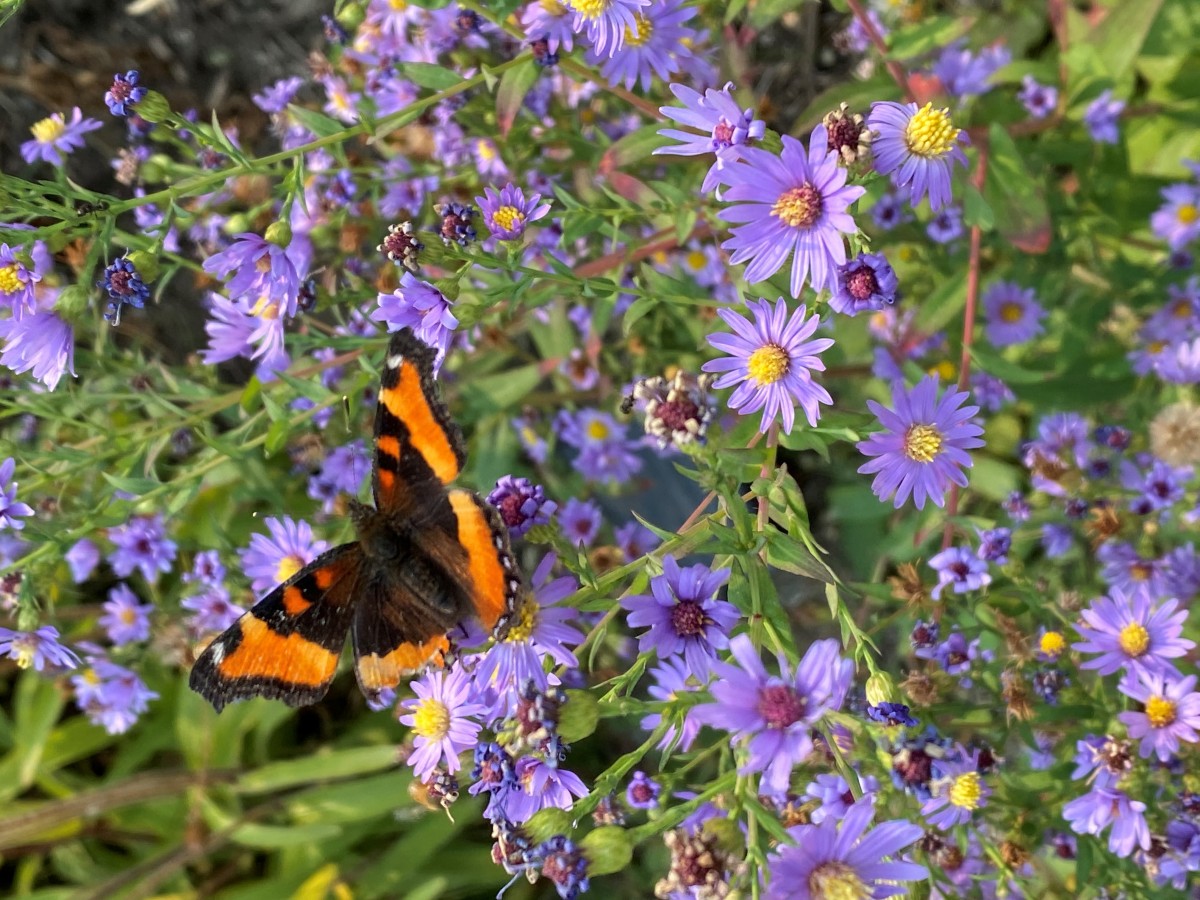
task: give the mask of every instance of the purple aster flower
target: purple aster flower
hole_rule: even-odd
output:
[[[592,501],[569,498],[559,511],[559,523],[564,533],[572,544],[579,546],[590,546],[597,537],[602,521],[602,515],[599,506]]]
[[[980,545],[977,551],[978,557],[982,560],[1003,565],[1007,563],[1011,544],[1012,530],[1003,526],[988,530],[978,530]]]
[[[32,668],[36,671],[51,674],[78,667],[79,659],[75,653],[59,642],[59,632],[54,626],[42,626],[31,632],[16,631],[0,626],[0,655],[14,660],[20,669]]]
[[[125,583],[121,582],[114,586],[108,593],[108,599],[103,605],[104,613],[99,620],[100,627],[104,628],[109,639],[115,646],[144,641],[150,637],[150,626],[149,615],[153,608],[150,604],[142,604],[139,598]]]
[[[763,896],[768,900],[825,900],[836,897],[884,897],[905,895],[908,891],[899,883],[928,879],[928,870],[919,864],[896,860],[902,850],[922,837],[922,829],[918,825],[902,820],[890,820],[868,831],[874,815],[874,802],[865,798],[852,804],[841,818],[826,818],[820,824],[797,826],[788,830],[796,844],[779,848],[769,859],[770,881]]]
[[[631,445],[623,438],[589,444],[581,449],[573,464],[578,473],[588,481],[626,483],[642,468],[642,460],[632,452]]]
[[[268,517],[264,522],[270,533],[270,537],[259,534],[252,535],[248,548],[239,552],[243,571],[251,580],[251,588],[255,595],[260,595],[284,582],[328,548],[327,542],[314,539],[311,527],[307,522],[294,520],[289,517],[278,518]]]
[[[571,20],[568,15],[570,11],[562,0],[541,0],[526,5],[520,16],[520,22],[526,36],[532,41],[544,40],[547,45],[548,55],[555,55],[560,51],[569,53],[573,49],[574,39],[574,32],[571,27]]]
[[[991,285],[982,297],[988,339],[997,348],[1025,342],[1043,332],[1041,321],[1046,312],[1037,302],[1032,289],[1022,288],[1014,283],[1002,281]]]
[[[1069,552],[1074,543],[1074,535],[1070,527],[1062,524],[1052,522],[1043,524],[1041,532],[1041,542],[1047,558],[1058,558]]]
[[[662,660],[660,665],[650,671],[652,682],[646,690],[653,700],[672,702],[682,696],[692,694],[702,685],[683,658],[677,656]],[[684,710],[681,727],[671,724],[666,731],[658,745],[658,749],[666,749],[676,744],[677,736],[679,749],[684,752],[689,749],[702,725],[688,710]],[[658,712],[642,717],[640,724],[643,730],[652,731],[658,727],[663,717]]]
[[[15,317],[19,317],[38,308],[35,290],[42,277],[42,266],[37,264],[36,257],[32,269],[27,264],[29,260],[5,243],[0,243],[0,298],[10,306]],[[51,264],[44,267],[49,269]]]
[[[0,321],[0,337],[5,341],[0,355],[0,364],[18,373],[31,371],[34,378],[41,382],[50,390],[54,390],[65,373],[75,376],[74,363],[74,333],[72,327],[54,311],[41,310]]]
[[[510,241],[519,240],[524,233],[528,223],[543,218],[550,210],[550,203],[539,203],[542,195],[535,193],[527,200],[521,189],[510,182],[503,187],[499,193],[489,187],[485,188],[485,196],[475,198],[483,217],[484,221],[492,235],[499,240]]]
[[[1011,52],[1004,46],[986,47],[977,54],[967,49],[962,41],[955,41],[944,48],[932,67],[933,74],[938,77],[946,91],[951,97],[962,98],[984,94],[990,89],[989,80],[996,71],[1011,61]]]
[[[1147,593],[1139,591],[1129,594],[1117,587],[1112,587],[1108,595],[1096,599],[1091,607],[1079,613],[1083,623],[1076,628],[1083,640],[1073,645],[1075,651],[1100,654],[1082,663],[1080,668],[1097,670],[1100,675],[1112,674],[1123,668],[1134,674],[1174,674],[1174,665],[1167,660],[1181,657],[1196,646],[1194,641],[1181,637],[1188,611],[1178,610],[1179,600],[1169,599],[1156,607]]]
[[[274,378],[276,372],[285,370],[291,362],[284,346],[283,322],[276,307],[266,307],[261,317],[245,312],[239,303],[216,294],[209,294],[212,317],[204,324],[210,343],[203,354],[204,363],[212,365],[238,357],[259,360],[255,375],[264,381]]]
[[[104,100],[113,116],[126,117],[130,115],[131,107],[135,106],[145,96],[147,89],[139,84],[139,72],[135,70],[130,70],[123,74],[115,74],[112,84],[104,96]]]
[[[25,527],[22,518],[32,516],[34,511],[26,504],[16,500],[16,495],[18,483],[11,481],[15,468],[15,460],[9,457],[0,466],[0,529],[6,528],[14,530],[21,530]]]
[[[661,790],[661,786],[642,771],[638,770],[633,773],[625,795],[627,804],[633,809],[652,809],[658,807]]]
[[[535,485],[525,478],[506,475],[500,478],[492,492],[488,495],[487,502],[498,510],[509,531],[510,538],[515,539],[525,535],[533,526],[549,523],[558,505],[546,499],[542,486]]]
[[[979,404],[981,408],[990,412],[996,412],[1016,399],[1012,390],[1000,379],[986,372],[975,370],[971,372],[970,391],[974,400]]]
[[[533,850],[529,856],[535,869],[540,866],[540,875],[553,885],[562,900],[576,900],[581,893],[586,893],[590,887],[590,881],[588,877],[589,858],[565,835],[554,835]]]
[[[615,543],[627,561],[637,559],[650,553],[661,543],[660,538],[651,530],[637,521],[631,521],[615,529],[614,534]]]
[[[840,819],[856,804],[856,799],[847,781],[842,775],[835,773],[820,774],[807,785],[801,798],[802,800],[818,800],[821,805],[811,811],[811,823],[819,824],[827,819]],[[861,794],[859,802],[873,803],[879,787],[878,781],[874,776],[866,775],[858,778]]]
[[[912,220],[912,216],[897,193],[889,192],[880,196],[870,210],[873,222],[881,231],[889,231]]]
[[[519,416],[510,422],[517,435],[523,449],[532,461],[540,465],[545,463],[548,457],[548,444],[545,438],[540,435],[534,427],[534,422],[525,416]]]
[[[928,498],[940,507],[950,483],[966,486],[967,478],[963,469],[972,466],[967,450],[983,446],[981,427],[969,420],[980,411],[976,406],[961,406],[969,394],[949,390],[939,399],[937,375],[925,377],[909,392],[900,383],[893,386],[893,410],[870,399],[866,402],[885,429],[856,445],[860,452],[874,458],[857,470],[864,474],[877,473],[871,488],[881,500],[894,496],[894,506],[899,509],[911,495],[917,508],[922,510]]]
[[[588,790],[578,776],[565,769],[534,756],[525,756],[516,761],[514,773],[518,788],[508,793],[504,803],[505,816],[513,823],[522,824],[541,809],[550,808],[571,809],[575,799],[587,796]]]
[[[986,805],[992,791],[979,773],[979,751],[975,750],[969,755],[960,746],[951,757],[933,760],[935,779],[933,783],[933,796],[922,806],[922,814],[931,825],[945,831],[970,821],[974,811]]]
[[[733,604],[716,598],[717,591],[729,580],[730,568],[713,571],[700,563],[682,570],[672,555],[663,557],[663,573],[650,578],[651,595],[635,595],[623,599],[620,606],[628,612],[627,622],[631,628],[649,627],[639,638],[639,651],[645,653],[653,649],[661,661],[676,655],[683,655],[690,671],[700,678],[707,677],[717,650],[729,647],[729,633],[742,616]]]
[[[409,271],[402,274],[399,287],[392,294],[378,294],[379,308],[370,314],[371,319],[384,323],[390,333],[406,327],[411,328],[418,338],[438,351],[434,365],[435,373],[440,369],[459,323],[452,311],[452,304],[434,285],[418,279]]]
[[[120,734],[128,731],[147,708],[149,701],[158,697],[157,693],[149,689],[141,678],[131,670],[116,664],[99,654],[87,656],[87,667],[71,678],[77,705],[93,723],[102,727],[110,734]]]
[[[65,163],[66,156],[84,145],[83,135],[101,127],[101,122],[90,118],[84,119],[80,107],[74,107],[70,122],[66,121],[63,113],[55,113],[31,126],[32,140],[22,143],[20,150],[22,156],[27,163],[33,163],[40,159],[53,165],[61,165]]]
[[[933,647],[922,647],[915,650],[915,655],[920,658],[936,660],[947,674],[964,676],[969,672],[974,661],[982,656],[986,660],[991,658],[991,651],[980,651],[980,640],[976,638],[968,642],[956,625],[946,640]],[[970,687],[970,679],[965,677],[959,680],[963,687]]]
[[[74,583],[79,584],[87,580],[100,562],[101,552],[94,542],[84,537],[76,542],[66,553],[64,557],[70,567]]]
[[[824,364],[817,355],[832,346],[835,341],[827,338],[811,339],[821,322],[817,313],[809,317],[803,303],[789,316],[785,299],[779,297],[773,309],[767,300],[747,301],[754,319],[749,320],[730,309],[719,309],[718,314],[735,333],[709,335],[708,343],[730,355],[706,362],[703,371],[724,373],[714,383],[715,388],[737,387],[730,399],[730,407],[745,415],[763,411],[760,429],[765,434],[777,417],[782,417],[783,433],[790,433],[794,425],[796,404],[802,408],[810,425],[815,427],[819,417],[819,403],[832,404],[832,398],[823,387],[813,381],[812,371],[824,371]]]
[[[1139,514],[1165,510],[1182,501],[1185,496],[1185,484],[1191,480],[1193,469],[1189,466],[1175,467],[1156,458],[1145,471],[1127,460],[1122,465],[1122,485],[1139,495],[1130,500],[1130,509]]]
[[[882,253],[863,253],[837,269],[837,287],[829,301],[830,308],[849,316],[856,316],[859,312],[879,310],[896,303],[898,288],[898,279],[892,267]]]
[[[105,269],[104,277],[96,284],[107,292],[109,299],[104,315],[114,326],[119,325],[122,306],[126,304],[141,309],[150,296],[150,292],[133,263],[126,257],[120,257]]]
[[[693,56],[689,47],[697,40],[697,32],[684,24],[696,15],[696,8],[683,5],[683,0],[660,0],[635,13],[635,26],[626,30],[623,46],[607,56],[594,49],[587,56],[588,65],[599,65],[602,74],[611,85],[622,84],[628,89],[640,82],[643,91],[649,91],[655,74],[664,81],[681,68],[682,61]]]
[[[1170,185],[1162,190],[1162,195],[1165,202],[1151,217],[1150,222],[1153,233],[1166,240],[1171,250],[1180,250],[1200,236],[1200,187],[1193,184],[1181,183]]]
[[[611,56],[624,45],[628,34],[636,34],[638,30],[637,14],[641,8],[651,5],[651,0],[562,0],[574,12],[573,29],[577,34],[585,30],[595,53]]]
[[[900,725],[908,727],[916,727],[920,721],[910,714],[910,708],[905,704],[890,702],[884,702],[877,705],[869,705],[866,710],[868,718],[889,727],[894,727]]]
[[[554,606],[578,590],[578,582],[571,574],[553,579],[551,573],[557,557],[552,552],[543,558],[534,571],[531,580],[531,590],[518,600],[512,616],[509,631],[483,654],[475,673],[476,684],[481,691],[492,690],[502,693],[515,690],[531,681],[538,689],[545,690],[549,683],[542,664],[543,657],[549,656],[558,664],[571,668],[578,668],[578,661],[569,647],[582,641],[584,634],[566,623],[575,616],[575,609]]]
[[[1167,762],[1180,750],[1180,742],[1195,743],[1200,740],[1197,730],[1200,726],[1200,693],[1194,690],[1198,678],[1194,675],[1180,677],[1173,671],[1148,672],[1141,669],[1135,679],[1129,675],[1122,679],[1120,691],[1143,704],[1143,710],[1122,712],[1117,717],[1125,724],[1132,739],[1141,739],[1140,754],[1144,759],[1155,752],[1161,762]]]
[[[942,245],[948,244],[962,236],[965,232],[962,210],[958,205],[946,205],[935,213],[926,226],[926,232],[931,239]]]
[[[710,689],[715,701],[695,707],[692,712],[697,721],[729,732],[734,742],[748,744],[749,757],[741,773],[764,772],[761,790],[781,795],[787,791],[792,768],[807,759],[813,749],[811,726],[828,711],[840,708],[853,677],[853,662],[840,658],[837,640],[823,640],[812,644],[793,673],[785,660],[779,659],[780,676],[769,676],[748,636],[743,634],[730,640],[730,649],[739,666],[717,661],[711,666],[718,677]]]
[[[230,297],[236,300],[244,298],[256,306],[276,305],[282,318],[292,318],[298,313],[298,301],[302,278],[295,259],[300,259],[306,269],[309,252],[304,246],[308,241],[295,236],[286,249],[254,233],[243,232],[236,235],[231,247],[204,260],[203,265],[204,270],[223,279],[233,276],[226,285]]]
[[[403,701],[400,706],[412,711],[398,720],[413,729],[415,749],[408,759],[417,777],[423,781],[427,780],[434,769],[444,764],[447,772],[452,773],[460,769],[459,754],[475,745],[481,726],[471,718],[484,714],[485,708],[482,704],[470,701],[472,682],[460,666],[447,672],[438,670],[428,672],[410,684],[417,698]]]
[[[866,191],[862,186],[846,186],[847,169],[839,164],[839,153],[829,150],[826,127],[821,123],[811,133],[808,154],[800,142],[785,134],[780,157],[760,148],[742,148],[740,165],[726,166],[720,173],[720,181],[729,187],[723,198],[732,204],[720,214],[723,219],[740,224],[731,229],[732,237],[721,246],[733,251],[730,262],[736,264],[750,260],[743,276],[752,284],[767,279],[782,267],[790,252],[793,257],[790,286],[792,296],[798,298],[807,280],[817,291],[836,288],[836,267],[847,262],[843,234],[854,234],[858,228],[846,209]]]
[[[742,148],[761,138],[765,132],[765,123],[753,117],[753,107],[739,108],[732,95],[733,83],[729,82],[721,90],[709,89],[702,94],[683,84],[671,84],[670,89],[684,107],[660,107],[660,112],[669,119],[703,133],[699,135],[675,129],[663,129],[658,132],[661,136],[682,142],[653,150],[654,155],[680,155],[691,156],[715,153],[715,159],[704,179],[701,189],[705,194],[716,188],[720,182],[720,170],[741,158]]]
[[[252,100],[260,109],[269,114],[276,114],[284,112],[291,101],[304,83],[304,79],[297,76],[278,80],[273,84],[265,88],[259,93],[252,95]]]
[[[1200,591],[1200,555],[1196,551],[1192,543],[1171,549],[1162,559],[1162,572],[1166,595],[1178,598],[1187,605]]]
[[[233,624],[246,610],[232,602],[228,591],[222,584],[203,584],[204,590],[199,594],[185,598],[180,603],[181,607],[192,613],[187,622],[189,628],[194,635],[201,636],[222,632]]]
[[[1032,118],[1040,120],[1045,118],[1055,111],[1058,101],[1058,89],[1051,85],[1042,85],[1035,80],[1032,75],[1025,75],[1022,80],[1022,89],[1017,95],[1017,99],[1022,103]]]
[[[166,537],[162,516],[157,514],[153,516],[136,516],[125,525],[108,528],[108,536],[114,545],[114,550],[110,558],[110,564],[118,577],[125,578],[138,568],[148,583],[155,583],[160,572],[169,572],[176,555],[177,544]]]
[[[929,102],[919,109],[916,103],[885,101],[873,103],[868,125],[876,134],[871,145],[876,169],[880,174],[891,175],[893,186],[909,189],[910,201],[915,207],[925,197],[929,198],[930,206],[935,212],[948,204],[951,198],[952,165],[956,162],[966,167],[967,159],[959,145],[968,141],[965,132],[955,127],[947,109],[935,110]]]
[[[1108,849],[1120,857],[1129,856],[1138,845],[1143,849],[1149,849],[1151,843],[1150,832],[1145,817],[1146,804],[1139,801],[1131,800],[1128,795],[1114,787],[1097,783],[1091,791],[1065,804],[1063,808],[1063,815],[1075,833],[1098,835],[1111,824],[1113,828],[1109,836]]]
[[[439,233],[445,245],[457,244],[464,247],[475,240],[477,235],[473,222],[476,211],[474,207],[454,202],[442,202],[434,206],[435,213],[442,218]],[[497,174],[503,175],[507,173],[502,171]]]
[[[372,459],[362,440],[356,440],[345,446],[336,448],[327,455],[321,466],[320,472],[310,479],[307,493],[309,497],[322,501],[322,510],[327,514],[334,512],[337,498],[342,494],[358,495],[371,471]]]
[[[1106,89],[1087,108],[1083,120],[1094,142],[1114,144],[1119,141],[1118,121],[1126,105],[1122,100],[1114,99],[1112,89]]]
[[[194,557],[191,571],[183,574],[181,579],[185,583],[197,583],[205,585],[215,585],[223,583],[226,573],[225,567],[220,561],[219,555],[216,549],[198,552]]]
[[[935,599],[939,599],[943,588],[952,585],[955,594],[967,593],[987,586],[991,581],[986,561],[978,557],[966,547],[951,547],[938,553],[930,559],[929,564],[938,574],[939,581],[930,594]]]

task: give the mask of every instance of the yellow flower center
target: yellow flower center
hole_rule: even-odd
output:
[[[94,668],[87,668],[82,674],[82,678],[90,685],[96,685],[101,682],[101,678],[95,670]]]
[[[266,320],[272,320],[278,318],[280,310],[278,304],[271,301],[269,295],[263,295],[250,311],[251,315],[259,317]]]
[[[953,124],[948,109],[935,110],[929,102],[910,119],[905,131],[905,143],[910,152],[918,156],[930,159],[940,158],[948,154],[954,147],[960,132]]]
[[[505,642],[523,642],[529,640],[537,624],[539,605],[531,594],[526,594],[525,598],[514,612],[514,616],[508,632],[504,639]]]
[[[1047,656],[1056,657],[1062,653],[1065,649],[1065,641],[1064,637],[1060,632],[1054,631],[1047,631],[1041,637],[1039,644],[1040,651]]]
[[[749,376],[761,386],[769,385],[778,381],[787,374],[790,367],[790,357],[784,349],[774,344],[769,344],[756,349],[749,357],[747,367]]]
[[[866,900],[874,895],[872,888],[863,882],[853,867],[843,862],[834,860],[817,866],[808,877],[808,893],[815,900]]]
[[[1192,204],[1183,204],[1178,209],[1177,213],[1178,221],[1183,224],[1190,224],[1200,218],[1200,208]]]
[[[627,45],[635,47],[644,45],[651,37],[653,33],[653,23],[641,13],[635,13],[634,27],[625,26],[625,41]]]
[[[591,422],[587,427],[587,433],[590,438],[597,441],[602,441],[607,439],[610,434],[610,429],[606,424],[598,420]]]
[[[427,698],[420,701],[415,711],[413,729],[418,735],[434,741],[441,740],[449,731],[451,716],[445,704],[438,700],[431,698]]]
[[[809,183],[798,187],[792,188],[780,195],[771,210],[771,214],[779,218],[787,225],[794,228],[809,228],[816,222],[822,212],[822,199],[818,190]]]
[[[1176,719],[1176,704],[1170,699],[1159,696],[1150,696],[1145,705],[1145,711],[1151,725],[1156,728],[1164,728],[1172,724]]]
[[[137,613],[135,609],[131,607],[126,607],[121,610],[118,615],[121,622],[126,625],[133,625],[137,619]]]
[[[12,646],[16,649],[17,653],[15,660],[19,668],[24,669],[29,669],[34,660],[36,647],[35,641],[27,638],[23,639],[19,638],[14,640]]]
[[[24,283],[19,276],[18,264],[14,263],[7,266],[0,268],[0,293],[11,294],[24,289]]]
[[[949,799],[952,805],[969,810],[978,808],[982,793],[982,782],[977,772],[967,772],[956,777],[953,781],[949,791]]]
[[[389,0],[389,5],[392,10],[398,12],[406,10],[409,4],[408,4],[407,0]]]
[[[290,555],[285,557],[279,561],[276,573],[276,579],[279,583],[283,583],[293,576],[305,564],[296,555]]]
[[[1000,309],[1000,317],[1004,322],[1013,323],[1020,321],[1023,315],[1023,307],[1019,304],[1011,302],[1002,305]]]
[[[555,17],[560,17],[566,14],[567,10],[565,6],[558,0],[540,0],[540,5],[543,11],[549,15]]]
[[[497,226],[507,231],[511,231],[524,222],[524,216],[517,208],[510,206],[502,206],[493,214],[493,219]]]
[[[476,147],[479,157],[484,161],[491,161],[497,156],[494,148],[490,141],[484,140],[480,140],[476,142]]]
[[[590,20],[598,18],[611,6],[612,0],[568,0],[568,5],[584,18]]]
[[[940,452],[944,442],[941,432],[932,425],[918,424],[910,427],[904,436],[904,454],[914,461],[924,463],[931,462]]]
[[[956,369],[953,363],[948,360],[942,360],[927,370],[929,374],[936,374],[944,381],[953,381],[956,376]]]
[[[685,256],[685,265],[691,270],[697,272],[702,270],[705,266],[707,262],[707,258],[703,252],[699,250],[693,250]]]
[[[1192,312],[1191,304],[1185,300],[1181,300],[1175,302],[1171,309],[1171,315],[1176,318],[1185,320],[1191,318]]]
[[[1150,641],[1150,637],[1146,628],[1141,624],[1134,622],[1122,627],[1118,637],[1118,643],[1122,650],[1131,657],[1139,657],[1147,651]]]
[[[66,129],[65,122],[61,117],[52,116],[43,119],[34,124],[30,129],[36,141],[43,144],[50,144],[62,136]]]

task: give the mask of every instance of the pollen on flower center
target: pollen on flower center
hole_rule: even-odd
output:
[[[1000,318],[1004,321],[1010,323],[1014,323],[1021,320],[1023,313],[1023,309],[1020,304],[1010,302],[1002,305],[1000,309]]]
[[[913,461],[925,463],[931,462],[939,453],[944,443],[943,435],[935,426],[923,424],[917,424],[910,427],[905,434],[903,444],[903,452]]]
[[[607,425],[599,421],[593,421],[587,427],[587,433],[590,438],[597,441],[602,441],[608,438],[610,430]]]
[[[653,24],[643,13],[635,13],[634,27],[626,26],[625,31],[625,41],[627,45],[635,47],[644,45],[651,37],[653,33]]]
[[[966,772],[956,777],[953,781],[949,791],[949,801],[955,806],[970,810],[978,808],[982,793],[980,776],[975,772]]]
[[[516,610],[508,632],[503,640],[510,643],[529,641],[537,623],[537,614],[539,606],[531,595],[527,595]]]
[[[853,272],[847,279],[846,286],[849,293],[857,300],[866,300],[879,291],[878,281],[874,272],[869,266],[865,266]]]
[[[1177,217],[1179,222],[1183,224],[1190,224],[1196,221],[1200,216],[1200,208],[1192,204],[1182,204],[1177,211]]]
[[[671,610],[670,616],[672,627],[676,634],[682,637],[690,637],[703,634],[705,625],[711,621],[705,613],[701,605],[691,600],[680,600]]]
[[[1122,628],[1118,637],[1119,646],[1128,656],[1139,657],[1145,653],[1149,647],[1150,637],[1146,628],[1139,623],[1131,622]]]
[[[1065,640],[1062,634],[1056,631],[1047,631],[1042,636],[1039,643],[1039,648],[1042,653],[1048,656],[1059,656],[1065,649]]]
[[[939,158],[948,154],[954,147],[960,131],[954,127],[948,109],[934,110],[931,103],[926,103],[924,107],[912,116],[905,130],[905,142],[909,150],[915,155],[927,158]]]
[[[727,147],[731,145],[734,137],[735,129],[732,123],[722,116],[713,128],[712,133],[713,141],[720,147]]]
[[[294,555],[290,555],[285,557],[279,561],[276,573],[276,580],[281,583],[286,581],[294,575],[303,565],[303,561]]]
[[[39,143],[48,144],[53,142],[63,135],[66,129],[65,122],[61,117],[47,117],[35,123],[30,129],[33,136]]]
[[[812,185],[807,183],[798,187],[792,188],[780,195],[771,210],[771,214],[779,218],[790,227],[808,229],[817,221],[822,211],[822,198],[820,192]]]
[[[775,383],[786,375],[790,367],[790,357],[784,349],[775,344],[767,344],[753,351],[749,357],[747,364],[748,375],[761,386]]]
[[[785,685],[775,685],[762,688],[759,693],[758,711],[763,717],[768,727],[776,729],[785,729],[801,719],[806,711],[806,702],[793,687]]]
[[[14,293],[22,289],[24,285],[19,276],[18,264],[14,263],[4,267],[0,267],[0,293]]]
[[[689,268],[695,271],[699,271],[703,269],[706,264],[707,259],[702,251],[698,250],[692,250],[686,257],[686,263]]]
[[[554,17],[560,17],[566,14],[567,10],[560,0],[540,0],[540,5],[543,11]]]
[[[448,733],[451,719],[448,709],[441,701],[431,698],[426,698],[417,705],[414,715],[413,730],[420,736],[433,740],[440,740]]]
[[[120,610],[118,616],[122,623],[126,625],[133,625],[137,619],[137,613],[133,608],[127,607]]]
[[[22,669],[28,669],[33,663],[36,653],[36,644],[33,639],[27,638],[24,639],[18,638],[13,640],[12,646],[17,652],[15,660],[18,667]]]
[[[1159,696],[1152,696],[1145,702],[1145,712],[1151,725],[1156,728],[1163,728],[1172,724],[1176,719],[1176,704],[1170,699]]]
[[[854,868],[843,862],[834,860],[817,866],[808,877],[809,896],[826,900],[866,900],[874,895],[872,889],[860,879]]]
[[[585,19],[596,19],[605,13],[611,4],[612,0],[568,0],[570,6]]]
[[[517,208],[510,206],[503,206],[496,210],[493,216],[494,224],[507,231],[511,231],[524,222],[524,217],[521,212]]]

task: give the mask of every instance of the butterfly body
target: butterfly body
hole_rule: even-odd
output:
[[[466,461],[462,436],[438,397],[432,373],[434,351],[405,329],[392,335],[376,412],[373,487],[375,507],[352,501],[349,512],[358,540],[329,550],[272,591],[208,647],[194,665],[189,684],[220,710],[226,703],[255,696],[280,699],[292,706],[312,704],[324,696],[332,680],[348,632],[352,640],[357,680],[366,697],[376,700],[404,676],[443,662],[453,632],[472,618],[496,635],[504,633],[522,585],[499,514],[474,492],[449,487]]]

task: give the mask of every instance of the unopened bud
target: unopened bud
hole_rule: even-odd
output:
[[[547,807],[537,812],[522,826],[535,845],[543,843],[553,836],[569,833],[572,827],[572,816],[565,810],[555,807]]]
[[[895,695],[895,684],[891,677],[885,672],[876,672],[867,679],[865,690],[866,698],[871,705],[876,706],[886,702],[893,702]]]
[[[583,690],[566,690],[567,702],[559,709],[558,733],[562,740],[568,743],[575,743],[589,736],[595,732],[599,719],[599,709],[597,701],[590,692]]]
[[[588,861],[588,876],[609,874],[623,870],[630,864],[632,857],[632,843],[626,830],[617,826],[603,826],[593,830],[580,841],[579,846]]]
[[[266,230],[264,236],[267,241],[282,248],[287,248],[290,244],[292,240],[292,229],[287,221],[280,220],[273,223]]]
[[[127,255],[128,260],[134,265],[143,282],[148,283],[155,281],[160,273],[161,267],[157,256],[146,251],[136,250]]]
[[[169,102],[161,93],[149,89],[142,98],[136,104],[136,114],[150,123],[160,123],[166,120],[172,112]]]

